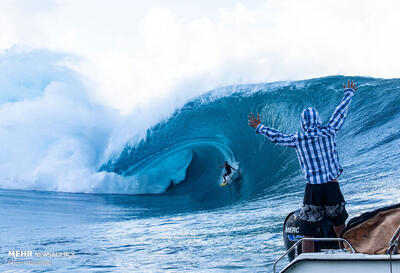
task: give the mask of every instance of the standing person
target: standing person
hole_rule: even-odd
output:
[[[318,224],[326,215],[332,223],[338,237],[345,227],[345,222],[348,216],[345,206],[345,201],[339,187],[337,179],[343,170],[339,163],[339,159],[336,147],[335,137],[339,130],[342,126],[347,115],[348,109],[357,87],[353,81],[348,81],[347,86],[344,83],[344,97],[333,113],[327,125],[321,126],[318,112],[313,108],[308,108],[303,111],[301,118],[301,124],[303,132],[289,135],[261,124],[259,113],[256,118],[252,112],[248,119],[248,124],[255,129],[257,134],[263,134],[271,141],[280,145],[292,147],[296,149],[298,158],[306,183],[306,187],[303,201],[303,205],[299,215],[300,221],[300,234],[307,238],[314,237],[318,228]],[[302,248],[303,253],[308,252],[314,252],[314,241],[303,241]]]
[[[230,165],[229,165],[227,161],[225,161],[223,165],[219,166],[219,168],[220,168],[224,167],[226,171],[227,172],[223,175],[224,181],[224,183],[228,182],[226,180],[226,176],[229,176],[231,173],[231,169],[236,170],[234,171],[239,172],[235,169]]]

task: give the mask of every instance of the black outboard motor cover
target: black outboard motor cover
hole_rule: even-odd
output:
[[[283,228],[283,236],[284,244],[287,251],[292,246],[303,236],[299,234],[299,226],[300,218],[299,220],[300,209],[295,210],[297,211],[292,212],[286,217]],[[329,220],[324,218],[318,225],[318,231],[315,237],[320,238],[337,238],[332,225]],[[338,249],[338,242],[332,241],[334,242],[319,241],[315,241],[315,251],[319,252],[323,249]],[[295,258],[295,250],[294,250],[288,254],[290,262]],[[300,254],[301,252],[301,243],[297,247],[297,253]]]

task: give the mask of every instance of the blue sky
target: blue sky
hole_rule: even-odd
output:
[[[119,110],[123,113],[130,113],[136,109],[145,108],[169,100],[178,105],[185,101],[210,89],[229,84],[294,80],[336,74],[382,77],[398,77],[398,66],[400,62],[398,30],[400,26],[400,3],[391,0],[377,1],[365,0],[343,1],[292,0],[274,1],[251,0],[247,1],[190,1],[168,0],[160,1],[50,0],[5,0],[0,2],[0,51],[3,56],[12,48],[24,52],[35,50],[45,50],[66,56],[59,63],[80,74],[85,80],[94,99]]]

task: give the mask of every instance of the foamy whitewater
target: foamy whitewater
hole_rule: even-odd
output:
[[[347,120],[337,139],[339,154],[345,173],[339,178],[351,218],[367,210],[399,202],[398,188],[400,160],[400,80],[335,76],[292,82],[264,83],[229,86],[210,91],[181,105],[175,105],[176,111],[171,111],[171,101],[157,107],[158,112],[135,112],[126,117],[96,102],[87,86],[79,75],[59,63],[65,56],[45,51],[35,51],[24,54],[12,50],[0,57],[0,254],[2,272],[92,271],[111,272],[269,272],[274,261],[284,250],[281,234],[284,217],[301,204],[305,184],[293,149],[273,145],[247,125],[247,114],[260,112],[263,123],[286,132],[300,131],[300,114],[305,107],[316,107],[325,123],[343,94],[342,84],[349,79],[354,80],[359,86],[350,108]],[[74,252],[74,257],[31,259],[36,262],[51,260],[50,264],[11,264],[7,251],[26,250],[41,252]],[[241,170],[241,181],[224,188],[219,186],[223,172],[218,167],[226,160]]]

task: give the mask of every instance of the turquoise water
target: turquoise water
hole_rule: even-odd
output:
[[[275,259],[284,252],[281,232],[284,219],[287,214],[301,205],[305,184],[303,180],[294,150],[274,145],[255,133],[247,124],[247,113],[260,113],[263,123],[287,132],[300,131],[300,115],[303,108],[310,106],[318,109],[325,123],[343,94],[341,86],[347,78],[336,76],[295,82],[233,86],[214,90],[186,104],[171,117],[148,130],[145,139],[136,143],[128,142],[120,154],[111,156],[98,169],[99,174],[108,174],[108,179],[94,187],[92,193],[43,191],[27,187],[23,190],[16,190],[9,187],[0,190],[1,272],[49,272],[54,271],[103,272],[270,272]],[[344,171],[339,180],[351,217],[371,209],[400,202],[398,191],[400,152],[400,79],[351,78],[358,83],[359,88],[350,108],[348,118],[337,139],[339,154]],[[44,253],[74,253],[67,257],[21,258],[17,260],[40,262],[44,264],[9,264],[8,251],[25,250]],[[242,180],[225,188],[220,187],[222,169],[218,169],[225,159],[241,169]],[[88,184],[84,177],[80,177],[79,184]]]

